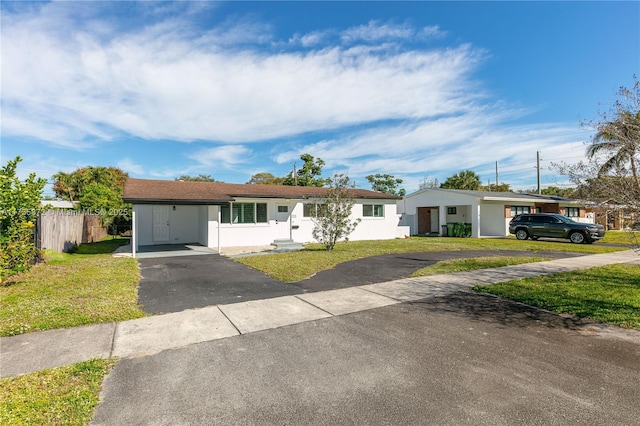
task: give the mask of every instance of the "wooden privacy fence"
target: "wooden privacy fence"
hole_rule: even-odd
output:
[[[101,226],[99,215],[91,214],[87,214],[82,212],[58,210],[51,210],[38,215],[37,228],[37,245],[39,249],[48,249],[59,252],[67,252],[77,244],[99,241],[108,235],[107,230]]]

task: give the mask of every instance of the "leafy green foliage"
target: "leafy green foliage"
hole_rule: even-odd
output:
[[[329,187],[321,203],[322,208],[320,214],[313,218],[314,224],[314,228],[312,232],[314,239],[323,245],[328,251],[333,250],[338,240],[348,241],[348,237],[355,229],[361,219],[352,220],[350,217],[355,200],[348,190],[354,186],[351,185],[349,177],[343,174],[337,174],[332,178],[326,180]]]
[[[0,425],[86,425],[91,421],[94,409],[98,405],[101,385],[103,380],[115,363],[114,360],[95,359],[54,369],[49,369],[12,378],[0,379]]]
[[[470,170],[463,170],[447,178],[444,183],[441,184],[440,187],[446,189],[476,190],[479,190],[481,186],[480,177],[474,172]]]
[[[182,175],[174,180],[179,181],[187,181],[208,182],[215,182],[215,180],[212,176],[208,175],[200,174],[196,176],[195,176]]]
[[[323,167],[326,163],[321,159],[305,153],[300,156],[300,159],[304,162],[301,168],[285,178],[281,184],[291,186],[308,186],[323,187],[326,182],[321,176]]]
[[[395,176],[387,174],[377,174],[365,176],[371,185],[373,190],[375,191],[402,197],[406,194],[406,190],[403,188],[399,188],[399,185],[403,183],[403,179],[395,178]]]
[[[505,183],[501,183],[503,184],[490,184],[486,186],[482,186],[481,185],[480,190],[493,192],[511,192],[512,190],[509,184]]]
[[[34,238],[34,224],[36,220],[46,179],[39,178],[33,173],[22,183],[16,175],[17,165],[23,160],[18,156],[14,160],[10,160],[0,170],[0,279],[29,269],[38,256]]]
[[[262,173],[257,173],[253,175],[247,183],[248,184],[256,184],[277,185],[282,185],[285,179],[286,178],[277,177],[270,173],[264,172],[260,172]]]
[[[53,188],[58,198],[78,202],[76,208],[95,214],[99,214],[103,226],[108,226],[116,221],[121,224],[126,223],[130,220],[130,205],[123,202],[122,197],[125,182],[128,176],[125,172],[118,168],[112,167],[99,167],[87,166],[70,173],[60,172],[54,175],[55,182]]]

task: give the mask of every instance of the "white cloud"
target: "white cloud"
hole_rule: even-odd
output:
[[[3,15],[3,135],[31,137],[63,146],[85,146],[92,140],[109,140],[124,133],[145,139],[168,139],[180,141],[208,140],[230,143],[258,141],[326,129],[333,129],[391,119],[412,119],[458,113],[467,109],[477,100],[469,76],[485,53],[466,44],[448,49],[397,51],[387,45],[363,48],[357,45],[348,47],[328,46],[302,52],[287,51],[270,53],[243,46],[243,36],[233,35],[222,41],[220,28],[199,35],[181,19],[160,21],[134,31],[111,31],[107,22],[97,35],[88,27],[78,26],[59,9],[54,16],[49,13],[57,4],[50,4],[31,13],[7,13]],[[407,25],[368,24],[359,35],[372,39],[373,34],[401,37],[413,29]],[[224,28],[245,35],[253,32],[242,22],[235,27],[228,23]],[[261,27],[256,42],[269,39],[267,27]]]
[[[277,163],[288,163],[298,158],[301,153],[307,152],[325,160],[327,169],[348,169],[350,176],[366,187],[365,175],[376,173],[389,173],[405,179],[406,188],[415,189],[424,176],[435,177],[442,181],[455,172],[465,169],[471,169],[483,176],[483,183],[488,179],[495,181],[494,161],[500,161],[503,168],[515,165],[501,180],[516,186],[522,184],[531,187],[535,182],[535,166],[536,151],[542,151],[549,161],[560,158],[582,156],[584,149],[585,132],[579,129],[561,124],[548,123],[541,125],[510,125],[505,123],[509,117],[508,111],[473,111],[462,115],[422,121],[411,124],[398,124],[386,125],[342,135],[334,139],[324,140],[279,154],[276,158]],[[547,168],[547,175],[554,174]]]
[[[143,166],[134,162],[134,161],[129,158],[125,158],[117,162],[117,167],[130,174],[143,175],[144,171]]]
[[[201,150],[187,156],[193,160],[204,166],[211,167],[233,168],[238,165],[248,163],[252,152],[250,149],[240,145],[229,145],[212,148],[209,148]]]
[[[437,25],[433,25],[435,26],[428,26],[424,27],[419,31],[418,35],[419,37],[432,38],[443,38],[447,35],[446,31],[439,29],[441,28]]]
[[[381,23],[378,21],[372,20],[366,25],[362,25],[350,28],[342,32],[341,37],[344,42],[354,42],[361,41],[372,42],[384,39],[408,39],[415,35],[415,29],[408,24]]]

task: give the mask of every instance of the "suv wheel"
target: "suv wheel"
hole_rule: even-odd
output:
[[[516,238],[519,240],[525,240],[529,237],[528,232],[524,229],[518,229],[515,234]]]
[[[586,240],[585,236],[581,232],[575,231],[569,235],[570,242],[577,244],[581,244],[585,242]]]

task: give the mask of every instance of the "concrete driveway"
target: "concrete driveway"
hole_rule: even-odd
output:
[[[494,251],[441,251],[383,255],[343,263],[330,270],[320,271],[311,278],[295,283],[285,283],[275,280],[256,270],[249,268],[226,257],[215,254],[194,256],[162,257],[138,259],[140,265],[142,278],[139,285],[139,301],[146,312],[154,314],[176,312],[188,309],[253,300],[266,299],[281,296],[351,287],[388,281],[407,277],[417,270],[444,260],[484,256],[531,256],[546,257],[554,259],[581,256],[575,253],[550,252]]]
[[[202,424],[291,425],[416,424],[487,425],[538,424],[553,425],[582,424],[637,424],[640,395],[640,342],[612,334],[592,335],[580,328],[578,320],[552,314],[485,295],[459,292],[442,297],[433,297],[414,303],[406,303],[198,344],[145,357],[122,359],[103,383],[102,404],[96,409],[93,425],[149,425]]]

